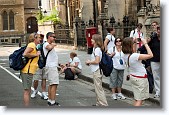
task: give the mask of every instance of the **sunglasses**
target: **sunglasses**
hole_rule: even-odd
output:
[[[157,25],[153,25],[151,26],[155,26]]]
[[[49,36],[55,38],[57,37],[55,36]]]
[[[117,40],[116,42],[121,42],[121,40]]]

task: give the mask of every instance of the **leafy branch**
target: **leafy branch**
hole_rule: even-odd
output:
[[[42,11],[39,11],[38,15],[37,16],[38,23],[42,24],[47,21],[52,21],[54,25],[55,24],[56,24],[60,22],[60,18],[58,16],[58,12],[55,8],[50,12],[52,13],[48,16],[44,16],[42,13]]]

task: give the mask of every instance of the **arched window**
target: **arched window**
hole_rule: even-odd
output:
[[[8,30],[8,15],[6,11],[4,11],[2,15],[3,21],[3,30]]]
[[[10,10],[9,17],[9,28],[10,30],[14,30],[14,13],[11,11]]]

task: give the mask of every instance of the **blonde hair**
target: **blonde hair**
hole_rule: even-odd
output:
[[[34,42],[34,40],[38,38],[40,35],[36,33],[31,33],[29,36],[28,43],[33,42]]]
[[[102,35],[96,34],[95,33],[92,37],[92,38],[95,42],[97,47],[100,47],[102,51],[103,50],[104,50],[103,44],[103,40],[101,36]]]
[[[71,51],[70,56],[76,57],[78,55],[74,52],[72,52]]]

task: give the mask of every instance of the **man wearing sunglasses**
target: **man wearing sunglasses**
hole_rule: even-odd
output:
[[[48,105],[51,106],[57,105],[60,106],[58,102],[55,101],[56,97],[56,93],[57,87],[59,83],[59,76],[57,67],[58,65],[58,56],[54,48],[55,48],[56,44],[55,42],[55,38],[56,38],[54,33],[53,32],[49,32],[46,34],[47,42],[44,43],[43,48],[43,49],[45,56],[48,54],[47,61],[46,59],[45,73],[47,76],[49,84],[48,89]],[[48,51],[49,51],[50,51],[49,54]]]

